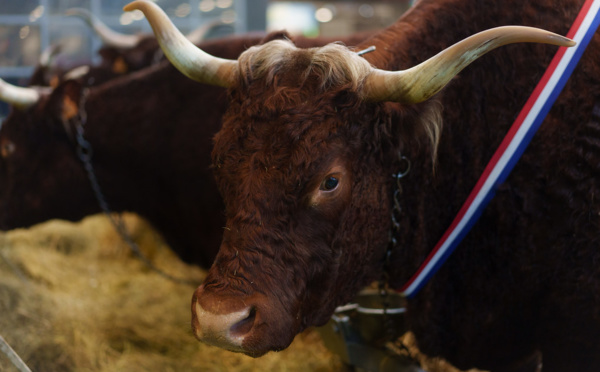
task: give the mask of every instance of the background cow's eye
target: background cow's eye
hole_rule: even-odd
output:
[[[335,176],[328,176],[328,177],[324,179],[320,187],[321,190],[327,191],[331,191],[337,188],[339,181],[337,177]]]

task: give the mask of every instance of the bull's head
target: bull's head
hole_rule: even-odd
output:
[[[146,14],[166,55],[184,74],[200,82],[229,87],[232,100],[221,130],[216,136],[213,157],[216,177],[226,204],[227,223],[220,252],[204,283],[194,294],[192,305],[193,330],[200,340],[231,350],[255,356],[287,347],[295,335],[306,327],[326,322],[336,306],[348,300],[364,285],[377,276],[378,262],[388,244],[391,174],[398,162],[388,155],[402,148],[398,127],[392,123],[402,121],[426,128],[434,149],[438,137],[439,122],[435,105],[421,105],[418,111],[411,106],[435,95],[459,72],[478,57],[501,45],[517,42],[541,42],[559,45],[572,45],[572,41],[542,30],[522,27],[510,27],[491,30],[468,38],[409,70],[394,72],[379,70],[344,46],[334,44],[302,51],[287,41],[278,40],[247,50],[237,61],[215,58],[194,47],[177,31],[164,13],[153,3],[138,0],[124,9],[140,9]],[[386,101],[401,102],[401,109],[389,110]]]

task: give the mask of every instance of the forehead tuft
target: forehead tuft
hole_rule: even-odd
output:
[[[321,88],[332,88],[350,85],[354,90],[358,89],[367,75],[371,72],[372,68],[368,62],[341,44],[333,43],[317,48],[300,49],[287,40],[273,40],[263,45],[251,47],[239,57],[239,70],[244,81],[249,82],[256,80],[262,80],[267,84],[272,84],[276,76],[283,77],[289,81],[292,76],[297,81],[301,82],[309,78],[316,78],[320,83]]]

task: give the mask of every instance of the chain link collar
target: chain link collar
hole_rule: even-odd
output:
[[[408,158],[399,153],[398,154],[400,164],[403,169],[392,175],[395,181],[395,186],[393,194],[393,205],[391,214],[392,228],[383,263],[382,272],[382,276],[378,284],[379,293],[382,300],[383,308],[383,320],[386,330],[391,328],[387,326],[389,322],[388,311],[390,307],[389,290],[389,286],[391,259],[392,250],[397,245],[398,241],[397,237],[400,232],[400,218],[402,210],[399,199],[403,189],[400,180],[408,174],[411,168],[411,164]]]

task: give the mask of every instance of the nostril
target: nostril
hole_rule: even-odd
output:
[[[253,307],[250,311],[247,317],[241,320],[235,324],[230,328],[230,334],[235,337],[243,336],[250,332],[250,331],[254,325],[256,317],[256,308]]]

